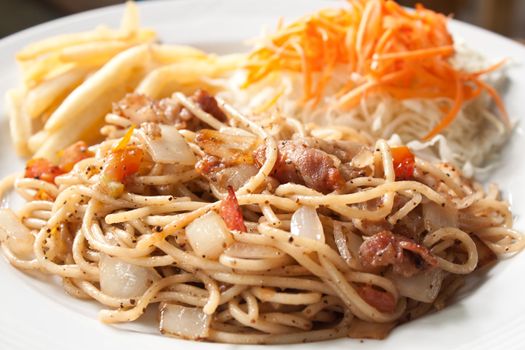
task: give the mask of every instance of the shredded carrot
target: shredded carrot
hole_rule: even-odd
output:
[[[334,92],[338,109],[353,109],[368,92],[386,93],[398,99],[417,98],[449,98],[453,105],[444,112],[443,118],[424,138],[428,138],[440,133],[454,121],[464,103],[485,92],[492,98],[503,121],[508,125],[508,118],[502,101],[496,90],[481,79],[483,75],[498,69],[504,64],[505,60],[475,72],[460,71],[453,66],[449,59],[455,54],[453,38],[447,28],[447,17],[427,9],[419,5],[411,12],[390,0],[347,0],[347,7],[339,9],[324,9],[286,25],[280,21],[276,32],[266,37],[264,42],[250,53],[246,66],[247,78],[243,86],[247,87],[264,79],[271,74],[286,71],[300,73],[303,78],[303,103],[313,107],[326,95],[325,89],[339,67],[343,67],[348,77],[341,90]],[[362,77],[358,82],[349,78],[352,72]]]
[[[428,140],[435,136],[442,130],[448,126],[454,119],[457,114],[460,110],[462,105],[463,99],[462,78],[458,75],[455,80],[455,86],[456,84],[455,92],[456,96],[452,107],[445,117],[440,121],[440,123],[425,136],[424,135],[423,140]]]
[[[447,45],[447,46],[432,48],[400,52],[389,53],[377,55],[373,56],[373,60],[382,60],[405,59],[405,60],[412,59],[423,59],[429,57],[433,57],[437,55],[451,55],[454,51],[453,45]]]
[[[123,137],[116,146],[114,146],[113,150],[116,151],[124,149],[129,143],[133,134],[135,127],[134,125],[131,125],[129,129],[128,129]]]

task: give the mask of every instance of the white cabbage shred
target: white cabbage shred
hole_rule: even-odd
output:
[[[453,104],[450,99],[415,99],[397,100],[385,94],[376,93],[367,95],[361,101],[360,105],[348,111],[341,111],[329,107],[334,105],[334,93],[340,89],[347,80],[348,73],[342,69],[336,70],[321,102],[314,108],[301,104],[302,92],[302,75],[294,73],[271,74],[263,80],[245,89],[239,88],[244,78],[244,72],[238,72],[227,80],[213,82],[223,85],[222,97],[236,102],[237,106],[244,106],[243,111],[251,115],[260,114],[260,107],[277,95],[280,95],[275,105],[261,113],[294,117],[306,123],[311,122],[324,126],[344,125],[366,132],[375,138],[389,139],[395,134],[397,138],[395,142],[407,144],[421,157],[448,162],[462,168],[466,176],[482,175],[493,166],[499,149],[508,140],[510,133],[496,113],[490,97],[485,92],[473,100],[465,103],[453,123],[438,135],[426,142],[421,139],[444,117],[440,106]],[[491,63],[477,53],[461,45],[456,45],[456,55],[450,60],[459,70],[474,71],[486,67]],[[485,75],[485,81],[500,91],[503,87],[506,76],[504,69]],[[353,79],[358,79],[357,74],[353,73]]]

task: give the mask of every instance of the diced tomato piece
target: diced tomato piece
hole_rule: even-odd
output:
[[[379,290],[369,285],[365,285],[363,286],[359,286],[356,290],[361,298],[370,305],[377,309],[378,311],[387,313],[391,313],[395,311],[396,303],[394,296],[388,292]]]
[[[394,169],[396,177],[396,180],[410,180],[413,176],[415,165],[415,158],[409,148],[404,146],[390,148],[392,153]]]
[[[39,179],[50,183],[54,183],[56,177],[64,173],[64,171],[57,166],[52,163],[48,160],[43,158],[36,158],[28,161],[26,165],[24,177],[29,178]]]
[[[244,223],[242,212],[237,199],[233,188],[230,185],[228,188],[228,196],[222,201],[219,209],[219,213],[225,222],[227,226],[230,230],[235,230],[243,232],[247,232],[247,229]]]
[[[128,176],[132,175],[139,171],[144,155],[143,149],[133,146],[125,146],[127,147],[112,150],[106,160],[106,165],[104,169],[104,175],[108,181],[124,182]]]
[[[33,198],[36,200],[51,201],[53,201],[55,198],[48,193],[42,189],[39,189],[36,193]]]
[[[87,144],[83,141],[79,141],[70,146],[59,153],[59,166],[64,172],[68,172],[72,170],[74,165],[78,162],[86,158],[94,157],[94,153],[88,150]]]

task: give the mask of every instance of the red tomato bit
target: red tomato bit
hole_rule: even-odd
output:
[[[94,153],[88,150],[87,144],[83,141],[79,141],[70,146],[59,153],[59,165],[61,169],[65,172],[70,172],[73,168],[76,163],[86,158],[94,157]]]
[[[235,230],[243,232],[247,232],[247,229],[244,223],[242,212],[237,199],[233,188],[230,185],[228,188],[228,196],[222,201],[219,209],[219,213],[225,222],[227,226],[230,230]]]
[[[393,160],[393,164],[396,178],[396,180],[410,180],[413,176],[415,165],[415,158],[407,146],[403,146],[391,148],[391,152]]]
[[[36,158],[28,161],[26,165],[24,177],[29,178],[39,179],[50,183],[54,183],[56,177],[64,173],[62,169],[54,164],[48,160],[43,158]]]
[[[367,303],[381,312],[390,313],[395,312],[396,302],[394,296],[388,292],[379,290],[369,285],[365,285],[363,286],[359,286],[356,290],[360,297]]]
[[[104,171],[105,178],[110,181],[124,182],[128,176],[132,175],[139,171],[142,160],[143,160],[144,154],[143,150],[135,146],[128,146],[112,150],[106,160],[106,164]]]

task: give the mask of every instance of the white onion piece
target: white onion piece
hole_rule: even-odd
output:
[[[25,226],[11,209],[0,209],[0,241],[5,243],[14,254],[24,259],[31,259],[33,256],[33,246],[34,238],[29,229]]]
[[[343,230],[342,224],[340,222],[334,221],[333,224],[333,230],[334,240],[337,248],[342,258],[348,263],[352,260],[352,256],[348,248],[346,236]]]
[[[258,169],[255,165],[241,164],[235,166],[229,167],[222,170],[217,174],[216,178],[217,178],[220,186],[224,188],[231,186],[236,190],[242,187],[249,179],[257,174]]]
[[[160,315],[160,330],[162,334],[167,334],[176,336],[187,339],[194,340],[201,339],[207,337],[209,333],[210,325],[212,319],[211,315],[205,314],[201,308],[191,307],[187,307],[179,305],[166,303],[161,306]]]
[[[186,228],[186,236],[190,245],[195,253],[200,256],[211,259],[217,259],[227,247],[233,244],[233,238],[224,221],[216,212],[211,211],[190,223]]]
[[[150,135],[141,129],[136,131],[138,137],[145,143],[152,158],[155,162],[172,164],[170,163],[176,163],[186,165],[194,165],[196,161],[196,157],[193,153],[183,137],[178,131],[176,127],[171,125],[158,124],[160,131],[160,135]]]
[[[324,243],[325,239],[323,228],[320,220],[318,216],[315,208],[308,206],[302,206],[292,215],[291,222],[291,231],[292,235],[310,239],[317,240]]]
[[[403,296],[411,298],[415,300],[427,303],[433,302],[439,293],[442,282],[447,273],[442,270],[437,268],[435,268],[419,273],[410,277],[405,277],[392,272],[387,273],[386,277],[392,280],[398,289],[400,294]]]
[[[374,161],[374,156],[372,152],[368,149],[367,148],[363,148],[357,155],[353,157],[351,161],[351,165],[358,168],[364,168],[372,165]]]
[[[195,140],[198,146],[206,153],[227,162],[230,161],[236,164],[252,161],[252,153],[258,145],[258,139],[254,136],[242,136],[223,133],[215,130],[207,129],[202,129],[197,134]]]
[[[424,225],[426,230],[433,232],[441,228],[450,227],[458,227],[458,213],[457,209],[452,206],[448,206],[443,207],[433,202],[422,204]]]
[[[258,259],[277,258],[282,256],[283,254],[281,251],[273,247],[236,242],[227,249],[225,250],[225,254],[234,257],[238,258],[251,259]]]
[[[151,284],[157,278],[152,269],[131,264],[114,257],[111,257],[105,254],[100,254],[99,266],[100,270],[100,284],[102,292],[113,297],[122,298],[129,298],[141,296]]]

